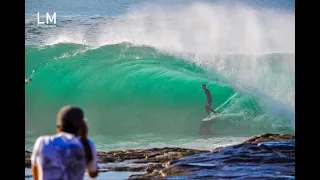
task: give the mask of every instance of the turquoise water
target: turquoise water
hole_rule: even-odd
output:
[[[161,142],[170,140],[196,138],[200,120],[206,116],[204,109],[205,96],[201,87],[201,83],[207,83],[213,97],[213,107],[222,113],[235,114],[231,116],[223,116],[217,119],[213,127],[213,132],[221,136],[247,137],[258,133],[269,132],[293,132],[291,116],[295,113],[289,106],[270,97],[256,89],[242,84],[235,84],[230,80],[224,78],[214,69],[208,69],[174,56],[163,53],[153,48],[125,44],[107,45],[92,49],[88,46],[76,44],[61,44],[50,46],[26,46],[26,77],[33,76],[33,83],[26,85],[26,127],[27,137],[35,137],[41,134],[54,132],[56,114],[60,107],[66,104],[75,104],[84,108],[88,121],[91,136],[96,139],[96,143],[105,142],[106,146],[114,141],[122,141],[127,137],[146,138],[150,139],[149,143],[157,141]],[[293,79],[291,72],[285,72],[276,62],[278,58],[282,58],[284,63],[293,62],[294,54],[271,54],[259,55],[257,59],[251,55],[243,55],[235,54],[222,57],[216,57],[216,61],[221,61],[230,66],[237,63],[234,59],[246,59],[244,63],[256,62],[269,68],[264,74],[259,74],[260,83],[276,81],[278,77]],[[295,90],[292,82],[290,89]]]
[[[240,142],[254,134],[270,132],[295,134],[295,56],[294,1],[278,1],[274,4],[253,3],[254,1],[229,2],[201,1],[174,1],[171,5],[167,2],[121,1],[78,1],[74,3],[70,1],[39,2],[30,0],[26,3],[25,38],[25,78],[33,78],[32,84],[25,84],[26,134],[26,149],[31,150],[35,140],[39,135],[55,133],[55,117],[60,108],[67,104],[74,104],[83,108],[88,119],[89,134],[99,150],[106,150],[140,148],[174,146],[203,149],[211,149]],[[206,98],[200,86],[205,82],[212,93],[213,101],[212,107],[219,112],[232,115],[217,118],[212,127],[213,137],[206,138],[198,136],[199,121],[207,115],[204,109]],[[57,12],[57,26],[46,28],[37,26],[36,12]]]

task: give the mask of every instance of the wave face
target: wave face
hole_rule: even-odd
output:
[[[154,5],[146,5],[138,10],[134,8],[119,17],[99,16],[57,16],[57,27],[49,28],[36,27],[33,15],[26,17],[26,63],[25,76],[34,78],[32,84],[26,84],[26,131],[38,134],[54,132],[56,114],[63,105],[74,104],[84,108],[92,134],[127,135],[146,133],[188,135],[195,135],[199,126],[199,121],[207,115],[204,109],[206,98],[200,84],[206,83],[212,94],[213,100],[212,107],[223,113],[234,115],[221,117],[213,127],[214,133],[238,136],[269,132],[277,132],[294,133],[295,85],[294,14],[272,10],[256,10],[244,5],[232,6],[217,4],[193,3],[173,10]]]
[[[151,47],[134,46],[126,43],[107,46],[91,49],[84,45],[74,44],[60,44],[42,47],[26,46],[27,72],[34,70],[34,74],[27,74],[33,77],[33,83],[26,85],[26,106],[27,128],[33,131],[42,130],[47,131],[54,126],[54,118],[60,107],[66,104],[75,104],[84,108],[89,121],[90,126],[94,133],[120,134],[141,133],[156,133],[165,134],[170,133],[195,134],[200,121],[206,115],[204,109],[206,98],[200,85],[206,83],[212,94],[214,108],[220,107],[219,112],[238,114],[233,116],[221,117],[221,129],[216,127],[222,133],[245,133],[249,129],[251,133],[262,131],[280,131],[291,127],[288,119],[290,111],[279,108],[279,102],[269,98],[265,99],[257,89],[248,88],[241,84],[233,84],[219,76],[220,72],[198,66],[183,59],[162,53]],[[290,62],[293,56],[292,54],[266,54],[258,56],[253,56],[237,54],[218,56],[216,60],[228,66],[238,59],[247,59],[243,61],[257,61],[262,65],[269,67],[269,71],[259,74],[261,81],[267,83],[271,80],[278,81],[279,77],[286,78],[284,73],[276,59],[281,58],[287,58],[283,62]],[[272,114],[268,105],[277,106],[277,114]],[[262,104],[268,100],[271,104]],[[288,78],[292,78],[289,72]]]

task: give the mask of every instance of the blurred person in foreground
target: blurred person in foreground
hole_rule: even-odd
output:
[[[36,180],[54,180],[52,179],[61,180],[84,180],[84,174],[86,171],[89,177],[94,178],[98,176],[98,172],[97,155],[95,147],[92,141],[88,137],[87,139],[88,129],[83,110],[78,107],[69,105],[64,107],[58,112],[57,119],[57,134],[49,136],[41,136],[36,140],[31,157],[32,170],[33,178]]]

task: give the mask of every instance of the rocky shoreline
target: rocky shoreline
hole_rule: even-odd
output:
[[[250,138],[242,143],[226,147],[217,148],[212,151],[181,148],[169,148],[171,147],[143,149],[101,152],[98,153],[100,172],[116,171],[145,172],[145,174],[131,175],[128,179],[170,179],[170,177],[180,177],[183,179],[193,179],[196,177],[215,179],[237,178],[272,179],[289,179],[295,176],[295,136],[288,134],[261,134]],[[25,168],[30,168],[30,158],[31,152],[25,151]]]

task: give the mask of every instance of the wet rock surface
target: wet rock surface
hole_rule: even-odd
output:
[[[144,171],[148,172],[164,166],[161,164],[187,156],[208,152],[211,151],[189,149],[181,148],[175,148],[165,147],[163,148],[153,148],[147,149],[127,150],[117,151],[101,152],[97,152],[98,158],[99,167],[101,168],[101,171],[106,171],[108,170],[117,171],[145,172]],[[25,167],[28,168],[31,166],[30,159],[31,152],[25,150]]]
[[[128,179],[200,179],[230,179],[234,178],[241,179],[295,179],[295,136],[287,134],[261,134],[248,139],[244,142],[236,145],[218,148],[212,151],[178,148],[169,148],[171,147],[130,150],[102,152],[98,152],[100,172],[115,171],[146,172],[145,174],[135,175],[131,175]],[[25,167],[30,169],[30,152],[25,151]]]
[[[286,134],[287,135],[273,134],[264,134],[255,136],[240,144],[215,149],[213,152],[199,154],[172,161],[167,166],[161,170],[155,170],[149,173],[141,175],[133,175],[128,178],[131,179],[182,179],[295,179],[295,141],[294,136]]]
[[[267,134],[262,134],[254,136],[245,141],[244,143],[250,143],[255,144],[263,142],[273,142],[275,141],[280,142],[290,140],[294,140],[295,138],[295,136],[288,134],[275,134],[265,133]]]
[[[31,164],[30,160],[31,152],[27,151],[25,151],[25,168],[31,168]]]

